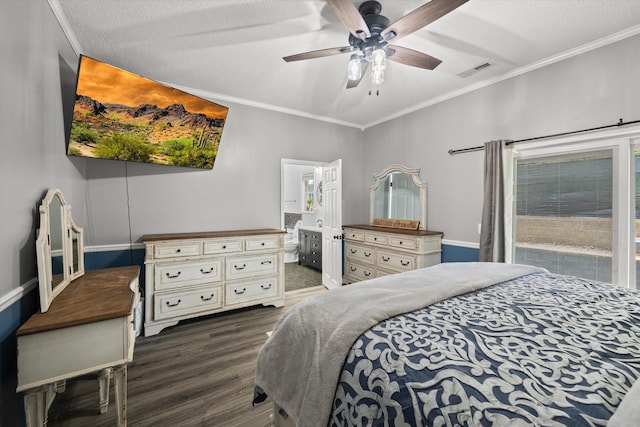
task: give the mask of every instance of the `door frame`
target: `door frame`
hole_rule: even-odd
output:
[[[281,158],[281,180],[280,197],[281,201],[280,206],[280,229],[285,231],[284,217],[285,191],[284,187],[285,183],[284,177],[285,173],[285,165],[300,166],[312,166],[321,168],[327,165],[332,162],[319,161],[307,160],[301,160],[286,158]],[[338,202],[342,205],[342,199]],[[324,211],[323,216],[324,218]],[[323,269],[324,271],[324,264]]]

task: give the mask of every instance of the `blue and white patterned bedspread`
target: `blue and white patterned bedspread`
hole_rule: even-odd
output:
[[[640,293],[610,285],[546,273],[537,273],[444,301],[415,312],[397,316],[380,323],[360,336],[350,350],[336,390],[330,425],[381,426],[604,426],[626,393],[640,376]]]

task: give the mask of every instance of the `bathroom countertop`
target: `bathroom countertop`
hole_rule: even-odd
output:
[[[322,227],[316,226],[303,226],[299,227],[299,230],[314,231],[318,232],[322,232]]]

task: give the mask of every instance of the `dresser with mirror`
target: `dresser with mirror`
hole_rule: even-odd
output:
[[[139,301],[138,266],[131,266],[85,271],[83,257],[83,230],[74,223],[70,208],[59,189],[52,189],[47,192],[40,207],[40,224],[36,244],[39,290],[41,310],[33,315],[16,331],[17,343],[17,392],[23,392],[27,427],[47,425],[47,411],[57,393],[63,392],[68,379],[95,372],[99,383],[100,404],[96,410],[106,414],[109,401],[109,389],[112,378],[115,390],[117,426],[126,426],[126,394],[127,364],[132,360],[135,341],[134,310]]]
[[[370,224],[343,226],[345,244],[344,249],[345,259],[343,283],[351,283],[438,264],[441,260],[441,243],[443,232],[427,230],[427,185],[419,178],[420,170],[402,165],[394,164],[374,175],[374,183],[370,189]]]

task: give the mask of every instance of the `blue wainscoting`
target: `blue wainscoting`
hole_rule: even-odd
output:
[[[17,377],[16,330],[34,313],[39,310],[39,299],[37,286],[20,299],[0,312],[0,427],[19,427],[25,425],[22,395],[16,393]],[[85,252],[84,254],[85,270],[91,270],[133,265],[141,266],[140,277],[140,285],[143,290],[144,278],[144,248],[134,249]]]
[[[479,249],[452,245],[442,243],[441,263],[462,262],[477,262],[479,259]]]

